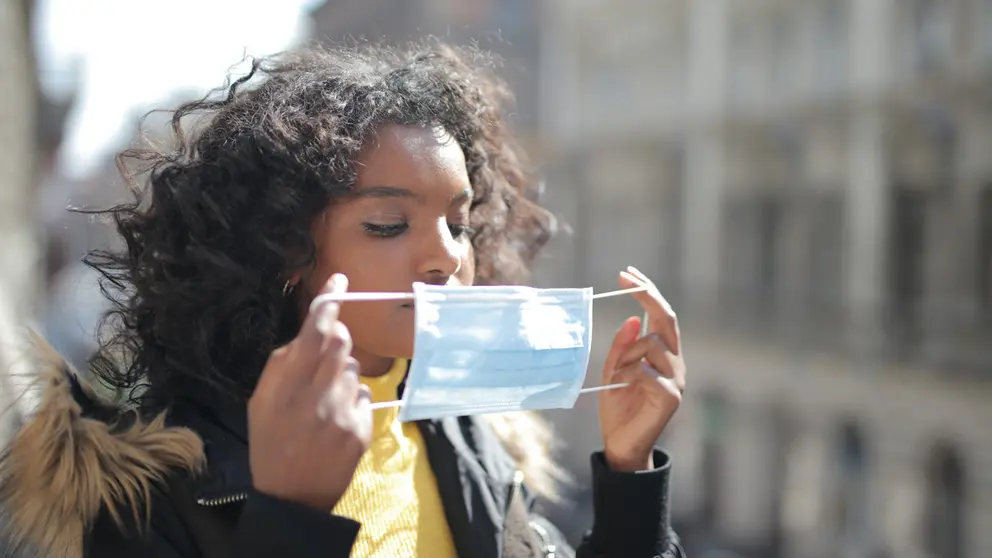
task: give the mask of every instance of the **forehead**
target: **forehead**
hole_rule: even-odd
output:
[[[468,180],[464,155],[457,141],[443,129],[420,126],[390,125],[382,128],[368,141],[359,156],[357,182],[358,187],[377,185],[390,185],[397,186],[420,182],[432,183],[440,180],[464,182]]]

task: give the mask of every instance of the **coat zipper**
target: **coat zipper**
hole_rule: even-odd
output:
[[[556,558],[556,546],[551,542],[550,535],[544,527],[534,521],[530,521],[529,525],[533,531],[537,534],[541,542],[541,552],[545,558]],[[513,477],[513,481],[508,490],[506,505],[504,511],[504,518],[509,516],[510,508],[514,498],[521,489],[525,479],[523,472],[519,470],[515,470]]]
[[[503,512],[503,520],[504,524],[503,528],[505,531],[505,524],[506,520],[509,516],[513,501],[513,500],[523,483],[524,479],[524,473],[520,470],[515,470],[511,483],[507,490],[506,499]],[[501,558],[504,554],[504,550],[499,551]],[[500,546],[502,549],[502,542]]]
[[[197,503],[202,506],[210,507],[221,506],[230,504],[246,500],[248,496],[247,493],[238,493],[218,498],[209,499],[203,498],[197,499]]]
[[[516,470],[514,473],[512,483],[509,488],[503,516],[504,518],[508,517],[511,505],[514,497],[521,488],[524,481],[524,475],[522,471]]]
[[[534,521],[530,521],[530,526],[541,540],[542,546],[541,550],[543,554],[544,558],[556,558],[556,546],[551,541],[549,532],[541,525]]]

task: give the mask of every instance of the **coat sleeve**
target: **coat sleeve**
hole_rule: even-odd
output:
[[[594,521],[592,528],[575,551],[570,548],[561,533],[543,517],[532,515],[532,526],[546,546],[551,545],[556,558],[686,558],[678,537],[671,527],[669,490],[671,463],[669,456],[661,450],[655,450],[654,459],[656,469],[634,473],[617,473],[609,469],[601,451],[592,455],[592,474]]]
[[[123,558],[210,558],[214,556],[233,556],[248,558],[276,557],[295,558],[349,558],[360,525],[352,520],[258,493],[249,496],[232,531],[222,529],[212,530],[201,523],[194,527],[168,501],[155,503],[151,520],[143,529],[120,528],[107,514],[102,514],[87,538],[84,558],[113,556]],[[199,529],[195,537],[192,529]]]

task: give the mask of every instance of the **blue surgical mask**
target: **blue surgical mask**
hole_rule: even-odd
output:
[[[571,408],[579,395],[589,361],[592,325],[592,289],[539,289],[515,286],[471,287],[439,287],[418,283],[414,287],[416,329],[413,358],[406,382],[399,417],[401,421],[538,409]]]

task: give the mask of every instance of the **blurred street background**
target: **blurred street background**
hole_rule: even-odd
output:
[[[350,37],[401,42],[430,34],[496,51],[518,100],[513,122],[546,180],[545,201],[572,230],[555,241],[537,266],[537,285],[614,289],[617,271],[633,264],[654,279],[679,313],[691,377],[685,403],[661,443],[674,454],[674,520],[692,558],[992,558],[992,0],[89,0],[0,0],[0,336],[10,336],[11,324],[33,324],[78,365],[95,349],[94,329],[105,307],[92,274],[79,263],[86,251],[115,242],[109,226],[65,209],[107,207],[125,194],[111,156],[136,140],[137,118],[151,108],[170,108],[223,83],[226,72],[246,55],[268,54],[308,40],[339,41]],[[567,503],[547,509],[575,541],[591,523],[588,454],[600,445],[595,396],[583,396],[574,410],[549,413],[561,440],[560,460],[576,475]],[[613,331],[637,306],[630,300],[608,299],[597,303],[593,362],[588,382],[594,385]],[[9,386],[0,386],[3,409],[17,409]]]

